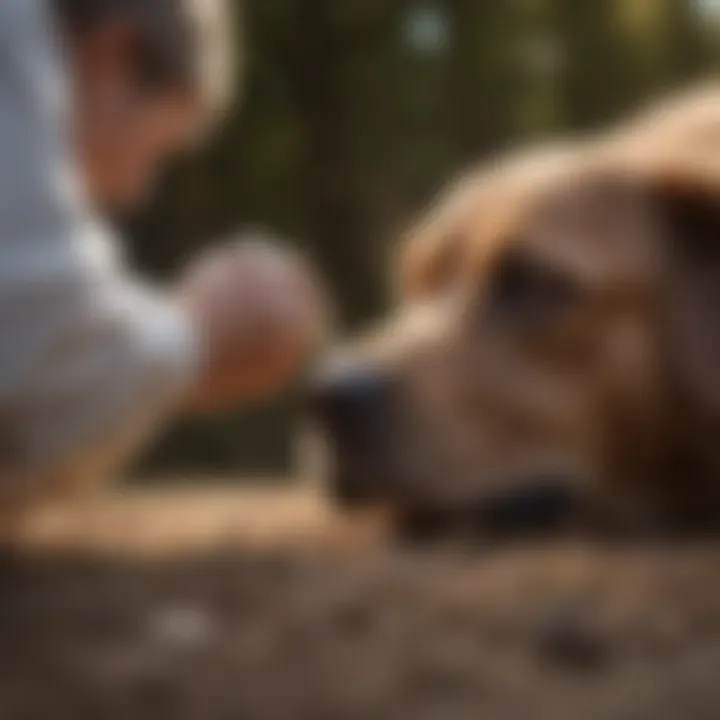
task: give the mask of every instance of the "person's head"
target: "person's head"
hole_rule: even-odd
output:
[[[169,159],[192,144],[227,102],[231,83],[232,51],[226,0],[54,0],[60,27],[64,37],[72,75],[75,140],[84,180],[93,203],[116,209],[127,209],[138,203],[152,190],[158,174]]]

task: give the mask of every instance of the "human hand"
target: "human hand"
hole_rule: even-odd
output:
[[[264,399],[281,390],[299,372],[321,342],[327,325],[327,310],[324,297],[314,273],[300,255],[263,238],[254,237],[226,244],[210,251],[191,264],[178,289],[179,299],[198,329],[201,338],[202,366],[198,381],[189,401],[190,409],[202,412],[220,410],[236,404]]]

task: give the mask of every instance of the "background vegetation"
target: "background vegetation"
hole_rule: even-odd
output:
[[[174,170],[162,197],[130,228],[138,261],[152,274],[166,275],[203,243],[248,226],[264,226],[291,239],[315,257],[338,301],[344,323],[350,329],[378,314],[385,305],[389,249],[397,232],[450,176],[482,156],[510,145],[605,124],[651,95],[661,93],[720,69],[720,2],[716,0],[247,0],[236,21],[245,46],[241,100],[210,147]],[[284,401],[269,410],[176,428],[144,464],[156,473],[235,473],[286,468],[292,458],[293,401]]]

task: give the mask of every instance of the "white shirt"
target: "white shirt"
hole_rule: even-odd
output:
[[[173,411],[193,374],[197,358],[196,338],[186,319],[170,303],[137,280],[123,262],[111,232],[87,207],[75,170],[67,127],[68,86],[52,32],[46,0],[1,0],[0,5],[0,483],[41,487],[95,483],[113,472],[146,441],[151,431]]]

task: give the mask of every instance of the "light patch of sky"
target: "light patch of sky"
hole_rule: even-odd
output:
[[[700,12],[704,13],[720,15],[720,0],[694,0],[695,4]]]
[[[451,30],[448,17],[440,6],[432,3],[428,2],[414,6],[407,15],[404,29],[405,39],[409,46],[419,52],[430,54],[437,53],[446,48],[450,40]]]

